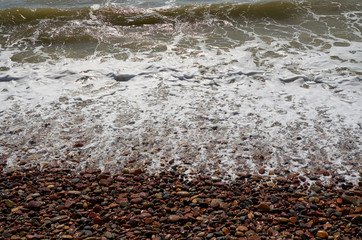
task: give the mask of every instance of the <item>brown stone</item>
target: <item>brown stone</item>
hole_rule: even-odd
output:
[[[51,222],[56,222],[64,220],[67,220],[69,217],[66,215],[60,215],[62,216],[58,216],[50,219]]]
[[[276,219],[279,223],[284,224],[288,223],[289,221],[289,219],[284,217],[277,217]]]
[[[55,209],[56,211],[60,211],[64,209],[65,207],[65,206],[61,204],[61,205],[56,206]]]
[[[98,213],[92,212],[90,212],[88,215],[89,218],[94,218],[99,215],[96,214]]]
[[[150,218],[151,216],[151,214],[147,212],[143,213],[142,213],[138,216],[141,218]]]
[[[77,141],[79,142],[74,143],[73,147],[75,148],[79,148],[84,146],[84,143],[81,141]]]
[[[98,217],[93,218],[93,223],[98,224],[98,225],[102,224],[103,221],[102,218],[101,218],[97,216]]]
[[[113,181],[113,179],[111,178],[107,178],[105,179],[101,179],[99,182],[100,185],[104,186],[108,186],[112,185]]]
[[[70,200],[66,200],[65,204],[64,205],[65,208],[71,208],[75,203],[75,202]]]
[[[248,229],[246,226],[240,225],[242,226],[237,227],[237,231],[241,232],[245,232],[249,230]]]
[[[128,206],[129,203],[127,198],[119,198],[116,200],[116,204],[117,202],[121,207],[125,207]]]
[[[152,218],[146,218],[145,221],[146,224],[150,224],[154,222],[154,219]]]
[[[143,171],[143,170],[139,168],[134,170],[131,172],[133,175],[140,175]]]
[[[359,202],[360,200],[358,197],[345,195],[343,194],[341,198],[342,198],[345,203],[351,203],[355,205],[355,206],[359,206]]]
[[[178,196],[183,197],[188,197],[190,195],[189,192],[185,191],[180,191],[176,193]]]
[[[33,200],[28,203],[28,208],[35,210],[39,209],[41,207],[41,203],[37,201],[33,201]]]
[[[79,195],[82,193],[79,191],[68,191],[68,194],[71,195]]]
[[[249,235],[248,240],[261,240],[261,237],[257,235],[254,235],[254,234],[250,236]]]
[[[175,222],[179,221],[180,217],[177,215],[170,215],[168,218],[170,222]]]
[[[119,206],[119,204],[115,203],[111,203],[109,206],[109,208],[114,208]]]
[[[93,211],[98,213],[104,209],[98,204],[97,204],[93,207]]]
[[[230,234],[230,232],[229,228],[225,227],[222,229],[222,232],[226,235]]]
[[[354,216],[351,221],[353,224],[361,225],[362,223],[362,215],[356,215],[358,216]]]
[[[297,218],[295,217],[291,217],[290,216],[289,221],[294,224],[297,222]]]
[[[258,209],[263,212],[269,212],[271,209],[269,205],[267,203],[263,202],[261,203],[257,206],[257,210]]]
[[[215,208],[219,207],[220,203],[221,200],[219,199],[214,199],[210,202],[210,206],[214,208]]]
[[[316,235],[316,237],[323,238],[328,238],[328,233],[326,232],[327,231],[319,230]]]
[[[73,239],[73,236],[69,235],[63,235],[62,234],[61,239]]]
[[[142,202],[142,198],[133,198],[135,199],[131,199],[131,203],[138,203]]]

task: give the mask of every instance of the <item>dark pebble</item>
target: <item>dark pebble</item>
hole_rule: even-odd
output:
[[[253,175],[248,173],[239,173],[239,178],[229,183],[221,181],[222,179],[209,176],[194,176],[190,182],[176,167],[172,173],[164,172],[160,174],[148,175],[142,169],[118,172],[114,177],[108,172],[101,173],[98,169],[84,171],[78,174],[66,169],[51,168],[40,171],[34,168],[30,169],[15,170],[9,173],[0,170],[0,239],[85,239],[89,240],[108,239],[142,239],[167,240],[176,239],[248,239],[299,239],[324,238],[357,239],[361,236],[360,227],[362,223],[361,187],[345,183],[349,190],[340,189],[339,185],[325,186],[318,180],[310,189],[300,176],[289,171],[280,170],[270,175],[262,170],[266,176]]]

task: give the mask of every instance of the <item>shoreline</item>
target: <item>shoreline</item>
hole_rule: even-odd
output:
[[[157,174],[147,174],[142,169],[126,170],[121,173],[113,175],[96,169],[75,173],[69,169],[47,168],[40,170],[36,168],[6,170],[3,162],[0,180],[1,197],[0,202],[0,239],[175,239],[359,239],[362,235],[360,228],[362,224],[362,199],[361,182],[356,185],[326,186],[316,184],[308,187],[294,174],[285,175],[281,173],[273,179],[255,175],[246,174],[226,183],[206,175],[195,176],[192,180],[186,180],[185,175],[176,171]]]

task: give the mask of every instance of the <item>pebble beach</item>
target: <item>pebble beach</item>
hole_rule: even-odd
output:
[[[356,0],[116,0],[0,0],[0,240],[63,239],[103,240],[112,239],[173,240],[272,239],[326,239],[359,240],[362,234],[362,0]]]
[[[141,169],[126,170],[114,175],[95,169],[89,169],[79,173],[57,167],[41,169],[36,168],[18,169],[6,169],[3,162],[0,178],[0,239],[158,239],[324,239],[361,239],[362,233],[361,181],[356,185],[337,177],[327,186],[317,179],[321,176],[316,175],[312,183],[305,183],[305,177],[283,171],[278,171],[255,175],[239,173],[238,179],[228,182],[224,182],[217,178],[205,175],[195,176],[191,179],[176,171],[149,174]]]

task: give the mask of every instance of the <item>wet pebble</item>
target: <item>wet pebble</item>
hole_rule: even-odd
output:
[[[36,239],[40,236],[51,239],[239,239],[265,239],[269,238],[282,239],[329,239],[342,237],[352,239],[360,233],[359,228],[362,223],[362,209],[360,205],[360,186],[348,187],[348,190],[315,185],[321,188],[320,193],[312,191],[301,183],[294,181],[298,176],[280,171],[264,177],[247,174],[240,174],[241,177],[230,183],[221,182],[220,177],[214,178],[205,175],[190,182],[179,172],[165,172],[161,174],[149,175],[142,170],[134,172],[130,170],[112,177],[110,173],[101,173],[97,170],[89,170],[81,175],[60,169],[30,170],[25,169],[20,171],[15,170],[12,174],[28,176],[24,178],[10,179],[11,175],[1,174],[0,179],[1,204],[0,227],[0,238],[11,238],[15,231],[22,238]],[[20,188],[15,190],[7,186],[8,182]],[[277,180],[271,180],[269,176],[276,176]],[[14,227],[21,226],[21,231]]]
[[[328,238],[328,233],[326,231],[320,230],[319,230],[316,235],[316,237],[323,238],[323,239]]]

